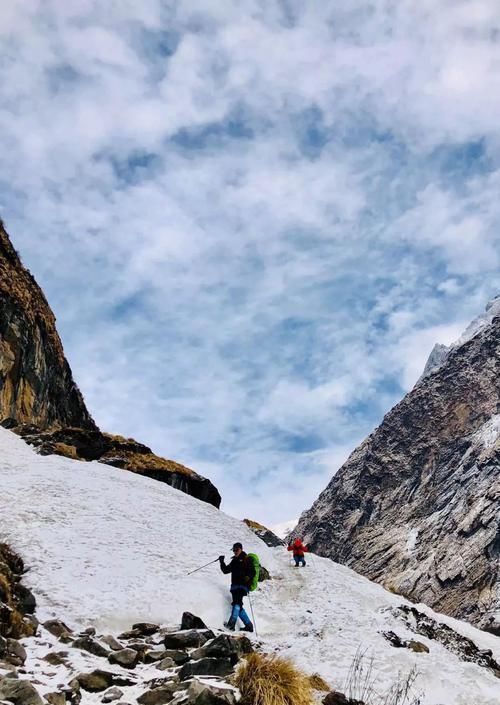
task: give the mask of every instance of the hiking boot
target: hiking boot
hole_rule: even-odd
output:
[[[249,623],[239,630],[241,631],[254,633],[254,628],[252,623]]]
[[[230,619],[226,622],[224,622],[224,627],[231,631],[235,631],[235,621],[234,621]]]

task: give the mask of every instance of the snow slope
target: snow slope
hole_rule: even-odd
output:
[[[116,633],[138,621],[153,621],[174,626],[185,609],[200,615],[211,627],[218,627],[229,612],[228,581],[215,564],[188,576],[189,571],[224,553],[229,557],[232,543],[240,539],[246,549],[256,551],[274,578],[251,596],[260,637],[266,650],[290,656],[308,672],[318,671],[332,686],[341,689],[356,651],[361,648],[374,658],[373,669],[378,690],[385,692],[400,672],[406,674],[416,663],[418,670],[417,690],[424,691],[422,705],[499,705],[500,681],[484,668],[463,662],[440,645],[407,631],[388,611],[405,601],[341,565],[310,555],[307,569],[292,569],[286,549],[270,549],[241,522],[166,485],[98,463],[84,463],[53,456],[41,458],[12,433],[0,428],[0,539],[6,540],[21,553],[30,569],[25,579],[38,598],[38,616],[42,620],[56,615],[74,627],[93,625]],[[500,639],[449,618],[438,617],[488,650],[500,661]],[[381,630],[392,630],[404,638],[416,638],[429,646],[430,654],[416,654],[406,648],[395,649],[380,635]]]

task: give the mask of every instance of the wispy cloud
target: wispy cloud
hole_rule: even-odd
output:
[[[147,441],[155,450],[207,473],[221,487],[226,511],[272,522],[295,516],[312,501],[349,452],[416,379],[435,340],[448,344],[498,289],[499,201],[500,26],[492,2],[356,0],[345,5],[288,1],[217,2],[69,3],[7,0],[0,6],[0,82],[1,212],[24,259],[43,286],[56,313],[66,351],[91,410],[101,427]]]

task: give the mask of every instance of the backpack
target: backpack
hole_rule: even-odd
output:
[[[248,587],[249,591],[253,591],[257,589],[259,580],[260,564],[259,557],[254,553],[249,553],[247,556],[247,560],[253,565],[254,569],[254,575]]]

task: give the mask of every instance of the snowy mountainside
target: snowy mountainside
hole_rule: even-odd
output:
[[[376,685],[384,693],[400,673],[406,674],[416,664],[419,675],[415,686],[424,693],[421,705],[498,705],[499,680],[490,669],[461,660],[434,639],[416,633],[394,616],[394,610],[409,602],[330,560],[309,555],[307,569],[292,569],[285,548],[268,549],[243,523],[167,485],[114,468],[53,456],[39,457],[14,434],[0,428],[0,537],[20,552],[29,568],[25,581],[37,596],[39,620],[56,617],[75,627],[91,625],[117,633],[137,621],[152,621],[172,625],[178,624],[183,610],[193,611],[215,630],[229,614],[228,576],[223,575],[216,564],[188,576],[188,572],[224,553],[228,558],[233,541],[241,541],[246,549],[257,552],[273,578],[251,595],[258,631],[264,649],[288,656],[310,673],[318,672],[334,687],[341,688],[358,647],[373,656]],[[500,639],[419,605],[419,609],[473,640],[481,650],[491,650],[495,660],[500,661]],[[416,653],[406,648],[394,648],[380,632],[393,631],[403,639],[417,639],[429,648],[429,653]],[[84,698],[82,705],[99,702]]]
[[[275,525],[270,528],[279,538],[284,539],[290,534],[298,523],[298,518],[292,519]]]

